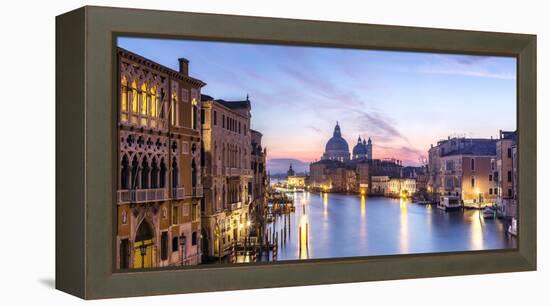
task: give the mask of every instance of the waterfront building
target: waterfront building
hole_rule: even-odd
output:
[[[200,200],[202,196],[200,161],[201,156],[200,91],[205,83],[189,76],[189,62],[185,59],[179,59],[179,71],[173,70],[119,47],[117,51],[118,103],[118,123],[117,127],[118,145],[117,194],[116,267],[121,269],[193,265],[201,263],[200,248]]]
[[[511,217],[515,217],[517,213],[517,195],[515,190],[516,186],[514,177],[517,175],[517,168],[513,168],[517,163],[517,150],[517,132],[501,131],[499,133],[499,138],[496,143],[496,169],[494,176],[497,186],[497,204],[504,216]]]
[[[432,146],[429,151],[429,163],[428,167],[430,177],[428,183],[428,188],[433,194],[436,202],[440,202],[447,198],[453,197],[459,199],[466,207],[479,207],[495,203],[497,194],[494,176],[494,172],[496,168],[496,141],[492,139],[448,138],[447,140],[439,141],[437,146]]]
[[[416,180],[412,178],[392,178],[387,182],[387,186],[386,193],[383,195],[390,197],[411,197],[416,191]]]
[[[249,209],[252,200],[253,182],[251,149],[250,114],[251,105],[248,99],[241,101],[227,101],[213,98],[202,94],[202,107],[201,111],[204,117],[202,130],[204,157],[202,161],[204,182],[204,198],[202,204],[202,227],[203,253],[205,260],[220,259],[230,253],[233,243],[242,240],[248,233],[250,224]]]
[[[370,179],[374,176],[386,176],[389,178],[402,178],[402,167],[401,160],[393,159],[373,159],[372,152],[373,145],[371,139],[366,140],[359,137],[356,145],[354,146],[351,159],[349,159],[349,154],[347,142],[342,137],[341,129],[337,122],[332,137],[328,141],[325,147],[325,151],[320,161],[316,162],[310,164],[310,169],[309,186],[315,189],[327,190],[337,192],[358,192],[362,194],[377,194],[378,191],[373,191]],[[376,189],[382,189],[387,190],[387,186],[381,187],[379,183]]]
[[[268,175],[266,169],[267,148],[262,148],[262,134],[256,130],[250,129],[251,137],[251,157],[252,181],[252,186],[248,188],[252,191],[252,198],[250,206],[250,217],[255,236],[259,236],[263,240],[265,229],[265,212],[267,207],[269,182]]]
[[[371,182],[370,186],[369,195],[383,196],[387,194],[388,186],[388,185],[390,181],[390,177],[388,176],[372,176],[371,178]]]
[[[287,186],[290,188],[304,188],[306,185],[306,176],[300,175],[295,175],[293,176],[288,176],[287,179]]]
[[[310,164],[310,188],[328,192],[357,192],[357,175],[354,168],[342,162],[335,160],[326,159]]]

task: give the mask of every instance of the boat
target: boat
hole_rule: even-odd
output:
[[[515,218],[513,218],[511,223],[508,227],[507,231],[510,235],[515,236],[517,236],[517,219]]]
[[[483,217],[487,219],[494,218],[496,217],[496,210],[492,207],[485,207],[485,209],[483,211]]]
[[[437,206],[437,208],[446,211],[450,211],[457,210],[461,208],[460,199],[456,196],[443,196]]]

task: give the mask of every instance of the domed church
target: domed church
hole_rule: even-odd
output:
[[[342,136],[340,128],[337,121],[333,134],[333,137],[328,140],[325,147],[325,151],[322,157],[323,160],[336,160],[341,162],[345,162],[350,160],[350,156],[349,147],[347,142]]]
[[[333,160],[342,162],[346,162],[350,161],[350,154],[349,147],[347,142],[342,136],[341,130],[339,125],[337,121],[333,134],[333,135],[327,142],[325,147],[325,151],[321,159],[324,160]],[[359,137],[357,144],[354,147],[352,156],[353,160],[368,160],[372,159],[372,143],[369,137],[368,141],[367,141]]]

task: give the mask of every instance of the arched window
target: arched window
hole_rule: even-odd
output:
[[[167,168],[165,164],[163,157],[160,162],[160,166],[159,181],[159,188],[165,188],[166,184],[165,185],[166,179],[166,172]]]
[[[126,77],[127,76],[123,76],[121,82],[121,121],[125,123],[128,119],[128,98],[128,81]]]
[[[201,162],[201,167],[205,167],[205,157],[206,159],[205,153],[204,144],[201,140],[201,148],[200,152],[201,154],[200,158]]]
[[[138,97],[137,82],[138,81],[134,80],[131,85],[132,86],[131,107],[131,123],[137,124],[139,110]]]
[[[156,158],[154,158],[152,159],[151,170],[151,188],[158,188],[159,186],[159,169],[157,163]]]
[[[172,126],[176,126],[179,125],[178,106],[178,99],[177,94],[174,93],[172,96],[171,100],[170,111],[170,118],[171,124]]]
[[[150,89],[150,107],[151,127],[157,127],[157,119],[159,115],[159,109],[158,111],[159,105],[159,99],[157,95],[158,94],[157,89],[154,85]]]
[[[192,110],[191,117],[192,129],[197,129],[197,105],[198,103],[196,99],[194,98],[193,97],[192,104]]]
[[[137,188],[138,180],[138,175],[139,163],[136,156],[134,156],[131,166],[131,178],[130,176],[131,181],[130,183],[131,189],[135,189]]]
[[[193,157],[191,166],[192,170],[192,187],[196,187],[197,181],[197,172],[195,160]]]
[[[142,164],[141,175],[141,189],[145,189],[149,188],[149,166],[147,161],[144,157]]]
[[[148,109],[147,85],[146,83],[147,82],[143,82],[141,88],[141,94],[140,92],[141,100],[140,112],[141,114],[141,119],[140,124],[146,126],[147,124],[147,118],[149,110]]]
[[[123,190],[124,190],[128,189],[129,183],[128,185],[129,173],[130,169],[129,168],[129,161],[127,155],[125,154],[122,159],[121,166],[120,188]]]
[[[178,187],[178,168],[177,161],[175,157],[173,157],[172,162],[172,187]]]
[[[123,224],[127,224],[127,214],[126,210],[122,210],[121,217],[121,223]]]

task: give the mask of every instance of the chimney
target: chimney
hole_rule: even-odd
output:
[[[179,63],[179,72],[187,76],[188,76],[188,74],[189,60],[188,60],[185,58],[180,58],[178,59]]]

